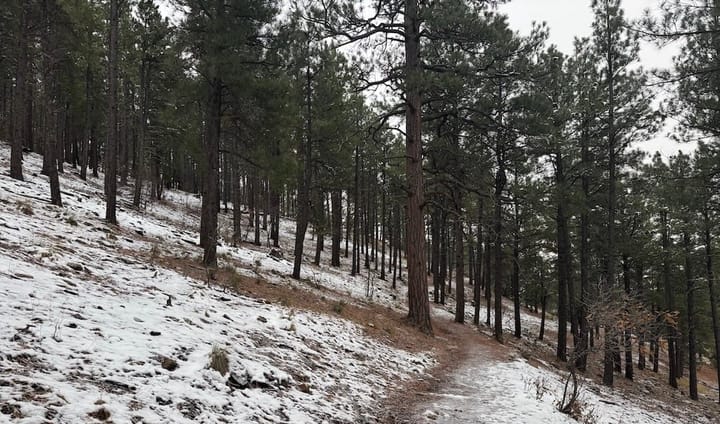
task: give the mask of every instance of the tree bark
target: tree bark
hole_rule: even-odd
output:
[[[342,191],[338,189],[331,191],[332,224],[332,235],[331,258],[331,266],[338,267],[340,266],[341,243],[342,239]],[[383,246],[383,253],[384,251],[384,244]]]
[[[683,233],[683,239],[685,262],[684,270],[687,292],[687,313],[688,335],[688,360],[689,382],[689,388],[690,398],[694,400],[698,400],[697,356],[696,322],[695,313],[695,282],[692,275],[692,247],[690,241],[690,236],[686,227]],[[684,225],[689,226],[689,222],[686,220]]]
[[[494,278],[494,329],[495,337],[501,344],[503,341],[502,308],[503,282],[503,257],[502,234],[502,194],[507,180],[505,175],[504,160],[498,147],[498,168],[495,180],[495,201],[494,224],[495,249]]]
[[[22,151],[24,142],[27,136],[26,131],[26,119],[27,117],[25,109],[26,105],[28,64],[28,10],[30,3],[24,0],[19,7],[17,51],[17,60],[15,74],[15,92],[13,96],[15,101],[13,107],[13,133],[11,146],[10,173],[11,178],[22,181],[24,180],[22,168]]]
[[[223,84],[215,68],[213,78],[209,80],[207,102],[206,107],[205,140],[205,172],[203,180],[203,193],[201,209],[201,243],[204,248],[203,263],[207,268],[217,268],[218,219],[219,207],[219,148],[221,125],[222,90]]]
[[[296,219],[296,226],[294,256],[294,263],[292,277],[295,279],[300,279],[305,235],[310,217],[310,189],[312,170],[312,77],[309,64],[306,71],[306,134],[300,145],[298,153],[302,160],[298,175],[298,203]]]
[[[718,381],[720,383],[720,325],[718,321],[718,313],[717,309],[713,263],[712,235],[710,230],[711,226],[709,212],[707,206],[703,209],[704,229],[705,259],[706,271],[706,275],[708,284],[709,292],[713,334],[714,338],[715,362]]]
[[[405,32],[406,86],[406,167],[407,189],[406,228],[408,276],[408,303],[409,307],[408,320],[425,333],[432,333],[424,256],[425,248],[424,223],[423,217],[424,195],[422,161],[421,112],[422,102],[421,93],[420,34],[420,23],[417,0],[406,0],[404,20]]]
[[[116,208],[117,196],[117,153],[118,131],[118,71],[119,19],[118,0],[110,0],[110,17],[109,54],[108,95],[108,119],[107,142],[105,149],[105,177],[104,181],[106,200],[106,212],[105,217],[106,221],[112,224],[117,224]]]
[[[662,238],[663,272],[663,289],[665,298],[666,314],[671,314],[675,312],[674,303],[674,297],[672,293],[672,288],[670,280],[669,235],[667,211],[661,211]],[[668,365],[669,371],[668,375],[669,385],[677,389],[677,369],[676,346],[676,328],[666,319],[666,334],[668,345]]]
[[[464,278],[464,256],[463,233],[463,228],[464,224],[462,219],[462,215],[459,214],[455,221],[455,255],[456,259],[455,263],[456,269],[455,275],[456,279],[456,307],[455,322],[463,324],[465,321],[465,301]],[[458,212],[461,212],[462,198],[461,192],[459,190],[456,192],[457,198]]]

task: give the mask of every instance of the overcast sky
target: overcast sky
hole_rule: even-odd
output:
[[[575,37],[589,37],[592,33],[591,25],[593,20],[591,8],[592,0],[513,0],[506,4],[501,6],[500,11],[508,15],[511,27],[524,35],[529,34],[533,22],[546,22],[550,31],[550,37],[549,42],[556,45],[560,50],[567,54],[573,54],[573,41]],[[672,58],[676,53],[678,49],[677,45],[672,45],[661,50],[650,43],[643,42],[641,52],[641,64],[646,68],[666,68],[672,66]],[[659,151],[666,157],[676,153],[680,149],[686,152],[693,150],[694,145],[675,143],[666,136],[671,129],[672,123],[668,122],[667,127],[653,139],[636,145],[651,153]],[[637,19],[641,17],[646,9],[654,12],[660,0],[626,0],[622,3],[627,19]]]

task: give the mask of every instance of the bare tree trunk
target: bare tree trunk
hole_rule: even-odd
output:
[[[424,197],[422,162],[421,112],[422,102],[420,84],[421,67],[419,59],[420,53],[420,21],[417,8],[417,0],[406,0],[404,19],[405,32],[406,88],[406,175],[407,179],[406,238],[406,248],[408,267],[408,301],[409,307],[408,320],[423,332],[432,333],[427,285],[427,278],[424,259],[425,243],[423,215]]]
[[[203,265],[214,270],[217,266],[218,216],[219,210],[219,149],[221,125],[222,91],[223,85],[217,70],[213,64],[211,72],[211,78],[208,82],[208,95],[206,107],[204,144],[205,148],[204,156],[205,164],[205,170],[203,181],[203,191],[201,210],[201,244],[204,248]]]
[[[482,196],[478,200],[478,225],[476,254],[475,267],[476,265],[475,272],[474,297],[475,306],[474,310],[473,323],[475,325],[479,325],[480,319],[480,306],[482,293],[481,291],[482,287],[483,275],[486,271],[484,266],[482,265],[483,255],[483,210],[484,202]]]
[[[433,299],[435,304],[440,303],[440,289],[441,285],[440,278],[440,266],[441,224],[441,213],[438,208],[434,208],[431,217],[431,272],[433,276]]]
[[[690,241],[690,236],[687,229],[689,223],[686,219],[685,223],[686,227],[683,233],[683,241],[685,260],[684,270],[687,292],[687,313],[688,335],[688,359],[689,381],[689,388],[690,398],[694,400],[698,400],[697,356],[697,350],[695,306],[695,302],[694,298],[695,292],[695,282],[692,275],[692,264],[691,262],[692,248]]]
[[[513,300],[514,322],[514,337],[519,339],[522,337],[521,320],[521,305],[520,298],[519,275],[520,269],[519,265],[520,235],[520,208],[517,196],[513,196],[514,206],[513,250],[513,258],[511,280],[511,284]],[[515,181],[517,181],[517,171],[515,174]]]
[[[106,212],[105,217],[108,222],[112,224],[117,224],[116,210],[117,194],[117,152],[118,130],[118,71],[119,19],[118,0],[110,0],[110,30],[109,43],[108,106],[108,119],[107,142],[105,149],[105,177],[104,181],[106,200]]]
[[[502,225],[502,195],[506,181],[504,162],[499,148],[498,150],[499,159],[498,161],[499,167],[496,174],[495,181],[495,202],[494,225],[495,250],[494,277],[494,331],[496,340],[503,343],[502,309],[503,281],[503,266]]]
[[[41,115],[42,133],[44,139],[45,153],[44,158],[47,162],[47,174],[50,184],[51,204],[62,207],[58,170],[58,147],[57,139],[60,131],[52,131],[51,127],[59,128],[56,124],[58,119],[57,113],[56,80],[54,73],[54,56],[53,35],[51,31],[50,0],[42,0],[42,46],[43,54],[42,65],[43,71],[42,92],[45,98],[41,107],[42,111]]]
[[[706,272],[709,290],[712,325],[714,339],[715,363],[718,381],[720,385],[720,326],[718,322],[718,313],[717,309],[713,263],[712,237],[710,229],[710,220],[708,208],[706,207],[703,212],[703,216],[705,224],[704,233],[705,252]]]
[[[667,211],[661,211],[662,240],[663,268],[663,287],[665,298],[666,313],[673,313],[675,309],[674,306],[674,297],[672,293],[672,288],[670,280],[669,236]],[[666,322],[666,334],[668,345],[668,364],[669,372],[668,377],[670,386],[677,388],[677,370],[676,347],[677,333],[675,327]]]
[[[331,266],[338,267],[340,266],[340,258],[342,235],[342,191],[337,189],[331,192],[332,223],[332,235],[331,258]]]
[[[140,70],[140,121],[138,127],[138,142],[135,151],[135,167],[136,165],[135,176],[136,180],[134,189],[133,204],[137,209],[139,207],[142,199],[142,190],[145,174],[145,158],[146,128],[148,116],[149,101],[150,71],[148,61],[143,60]]]
[[[19,33],[17,49],[17,59],[15,77],[15,90],[14,97],[15,103],[13,107],[13,133],[11,146],[10,173],[11,178],[18,180],[24,181],[22,167],[22,154],[23,144],[28,134],[25,134],[26,130],[26,120],[27,116],[25,112],[27,91],[28,57],[28,14],[29,2],[21,2],[19,13]]]
[[[312,170],[312,104],[311,100],[312,96],[311,87],[312,77],[309,64],[306,71],[306,105],[307,109],[306,126],[306,135],[304,140],[300,144],[299,154],[303,162],[300,168],[298,178],[298,205],[296,217],[295,250],[294,248],[294,264],[292,277],[295,279],[300,279],[305,236],[310,218],[310,189]]]
[[[456,307],[455,322],[460,323],[464,323],[465,319],[465,301],[464,278],[464,257],[463,234],[463,228],[464,224],[462,219],[462,215],[459,213],[455,221],[455,251],[456,259],[455,263],[456,269]],[[462,210],[462,195],[459,189],[456,193],[457,199],[457,207],[456,211],[461,212]]]
[[[92,117],[91,110],[92,112],[91,98],[92,74],[90,64],[86,65],[85,86],[85,118],[83,138],[81,145],[80,176],[82,180],[87,180],[87,175],[88,161],[89,161],[91,130],[92,125],[91,121]]]

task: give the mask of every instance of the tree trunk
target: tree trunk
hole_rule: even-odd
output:
[[[24,142],[28,134],[26,134],[26,120],[27,116],[25,112],[27,91],[28,57],[28,10],[30,3],[24,0],[19,7],[19,31],[17,45],[17,60],[15,74],[15,87],[13,113],[13,133],[11,146],[10,173],[11,178],[18,180],[24,181],[22,167],[22,151]]]
[[[354,208],[353,215],[353,241],[352,258],[351,275],[353,276],[359,273],[359,239],[358,241],[359,233],[359,198],[360,194],[359,179],[359,147],[356,147],[355,152],[355,164],[354,187],[353,196],[354,194],[354,200],[353,204]]]
[[[718,382],[720,383],[720,325],[718,321],[718,313],[717,308],[713,264],[712,236],[710,230],[711,226],[709,212],[706,206],[703,212],[703,216],[705,224],[704,233],[705,254],[706,274],[708,284],[709,292],[713,334],[714,338],[715,362]]]
[[[406,228],[408,275],[408,303],[409,307],[408,320],[425,333],[432,333],[424,256],[425,248],[424,223],[423,217],[424,195],[422,163],[421,110],[422,105],[420,81],[421,72],[420,55],[420,19],[418,15],[417,0],[406,0],[405,5],[404,24],[405,28],[406,90],[406,163],[407,192]]]
[[[661,211],[662,238],[663,272],[663,287],[665,298],[666,313],[670,314],[675,311],[674,304],[674,297],[672,293],[672,288],[670,280],[669,235],[667,211]],[[668,364],[669,372],[668,377],[670,386],[677,388],[677,373],[676,344],[676,328],[666,318],[666,334],[668,345]]]
[[[511,281],[512,294],[513,298],[514,322],[514,337],[519,339],[522,337],[521,320],[521,307],[520,296],[519,277],[520,269],[519,265],[520,237],[520,208],[517,196],[514,196],[514,218],[513,241],[513,259]],[[517,181],[517,173],[515,173],[515,181]]]
[[[441,211],[437,207],[433,209],[431,216],[431,272],[433,276],[433,299],[436,304],[440,303],[440,297],[441,281],[440,268],[441,228]]]
[[[42,64],[43,72],[42,91],[45,99],[42,105],[41,119],[45,150],[44,158],[47,163],[47,174],[50,184],[51,204],[62,207],[58,170],[58,138],[59,134],[57,122],[58,118],[57,114],[56,79],[54,71],[54,55],[53,36],[51,29],[49,0],[42,0],[42,26],[43,30],[42,45],[43,55]],[[57,131],[52,131],[53,126]]]
[[[222,102],[222,82],[214,69],[215,76],[209,80],[209,90],[206,108],[205,139],[205,174],[203,180],[203,193],[201,211],[201,242],[204,248],[203,263],[207,268],[217,268],[217,254],[219,199],[219,148],[221,124]]]
[[[480,319],[479,315],[480,313],[480,307],[482,292],[481,294],[483,275],[486,271],[484,266],[482,265],[483,253],[483,211],[484,202],[482,196],[478,200],[478,222],[477,227],[478,229],[477,236],[476,259],[475,263],[476,267],[475,274],[474,297],[475,306],[474,311],[473,324],[479,325]]]
[[[342,235],[342,191],[338,189],[331,191],[332,224],[332,235],[331,258],[331,266],[338,267],[340,266],[340,259]]]
[[[109,50],[108,99],[108,119],[107,142],[105,149],[105,177],[104,181],[106,200],[106,212],[105,217],[107,221],[112,224],[117,224],[116,210],[117,192],[117,153],[118,131],[118,71],[119,19],[118,0],[110,0],[110,21]]]
[[[695,315],[695,280],[693,279],[691,258],[692,252],[692,247],[690,241],[690,236],[686,228],[683,232],[683,239],[685,262],[684,270],[687,292],[687,312],[688,334],[688,356],[689,386],[690,398],[694,400],[698,400],[697,357],[697,347]],[[689,225],[689,221],[685,221],[686,227]]]
[[[461,212],[462,198],[461,192],[458,190],[456,194],[458,198],[456,201],[458,216],[455,221],[455,255],[456,259],[455,263],[456,269],[456,307],[455,322],[460,323],[465,323],[465,301],[464,278],[464,257],[463,234],[463,228],[464,224],[462,218]]]
[[[634,370],[633,369],[632,344],[632,330],[629,323],[626,322],[623,334],[623,341],[625,356],[625,378],[631,380],[633,379]],[[624,286],[626,294],[629,298],[631,295],[630,279],[629,272],[630,274],[629,258],[627,254],[623,254],[622,258],[622,262]]]
[[[87,180],[87,172],[90,149],[90,142],[92,122],[91,123],[92,115],[91,97],[92,75],[90,64],[86,65],[85,80],[85,111],[84,109],[85,118],[83,138],[81,145],[80,176],[82,180]]]
[[[501,344],[503,341],[502,310],[503,280],[503,257],[502,234],[502,193],[507,180],[505,175],[504,160],[498,147],[498,168],[495,180],[495,191],[494,234],[495,242],[494,285],[494,329],[495,337]]]
[[[579,370],[583,372],[587,369],[587,357],[589,345],[589,324],[587,318],[587,306],[589,294],[589,220],[589,199],[590,195],[589,190],[590,179],[589,174],[591,165],[589,155],[589,132],[587,118],[583,122],[583,126],[581,134],[581,147],[582,173],[581,182],[583,195],[582,196],[583,203],[581,211],[580,222],[580,300],[578,310],[579,332],[580,330],[579,344],[575,346],[576,365]]]
[[[298,203],[296,219],[295,247],[294,252],[294,264],[292,277],[295,279],[300,279],[300,275],[305,236],[310,216],[310,190],[312,170],[312,81],[312,77],[309,64],[306,71],[306,101],[307,113],[306,120],[306,134],[304,140],[300,142],[299,155],[302,160],[298,175]]]
[[[140,121],[138,125],[138,142],[134,153],[135,155],[136,177],[133,200],[133,205],[139,209],[142,198],[142,189],[144,181],[145,171],[145,142],[146,128],[148,116],[149,100],[150,71],[148,61],[143,60],[140,70]]]

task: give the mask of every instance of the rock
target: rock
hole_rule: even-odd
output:
[[[173,371],[177,369],[178,367],[178,363],[174,359],[167,357],[162,357],[161,361],[161,365],[163,369],[165,369],[169,371]]]
[[[164,406],[170,405],[172,404],[172,400],[170,399],[166,399],[160,396],[156,396],[156,401],[159,405]]]
[[[90,416],[100,421],[106,421],[110,418],[111,414],[105,407],[102,407],[97,410],[87,414]]]
[[[83,271],[84,269],[83,265],[75,262],[69,262],[68,264],[67,262],[67,266],[73,270],[78,271]]]
[[[234,321],[226,314],[224,314],[223,317],[224,318],[230,321]]]
[[[300,383],[297,387],[299,391],[300,391],[307,394],[311,394],[311,388],[310,384],[306,383]]]
[[[72,322],[66,325],[66,327],[73,329],[79,328],[77,327],[79,326],[75,323],[72,323]]]
[[[266,318],[262,316],[258,316],[257,319],[259,321],[263,323],[267,323],[267,319]]]
[[[274,248],[270,250],[271,251],[267,254],[271,257],[277,259],[283,259],[284,257],[283,252],[279,249]]]
[[[153,331],[155,330],[149,332],[151,333],[148,333],[152,336],[160,336],[161,334],[161,332],[157,331]]]
[[[249,381],[247,374],[245,373],[239,376],[234,373],[231,373],[226,383],[230,387],[234,389],[238,389],[243,390],[249,387]]]

